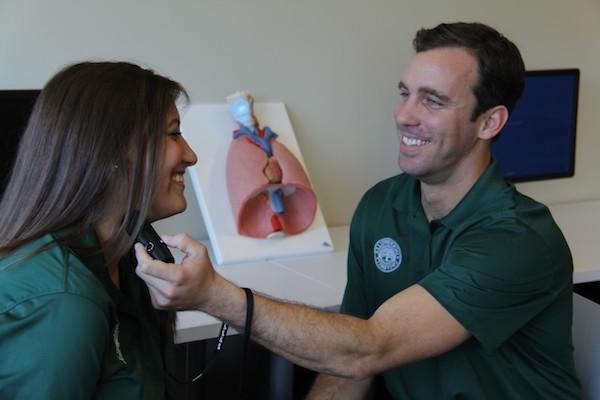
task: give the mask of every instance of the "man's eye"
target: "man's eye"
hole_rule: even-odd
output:
[[[402,88],[399,92],[399,96],[402,98],[406,98],[410,95],[409,94],[407,90],[402,90]]]
[[[434,97],[426,97],[425,100],[426,105],[430,107],[437,108],[441,107],[445,104],[442,101]]]

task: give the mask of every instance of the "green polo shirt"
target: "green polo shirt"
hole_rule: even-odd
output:
[[[157,316],[148,303],[141,300],[149,294],[142,282],[135,276],[133,265],[123,260],[120,267],[120,290],[113,285],[107,273],[102,256],[80,256],[83,250],[55,245],[55,235],[48,234],[0,259],[0,399],[164,399],[166,395],[166,383]],[[98,248],[96,236],[90,233],[81,238],[80,245],[90,248]],[[21,263],[14,263],[43,245],[51,245]]]
[[[351,225],[348,261],[348,280],[341,311],[367,319],[388,298],[414,284],[421,285],[468,330],[471,336],[466,342],[441,355],[395,368],[384,373],[385,384],[389,392],[398,399],[580,399],[580,385],[575,374],[571,333],[572,317],[572,258],[565,239],[545,206],[519,193],[501,177],[498,165],[494,161],[457,206],[444,218],[428,223],[421,204],[419,182],[405,173],[382,181],[367,192],[358,206]]]

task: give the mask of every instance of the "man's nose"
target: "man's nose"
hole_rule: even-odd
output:
[[[394,113],[395,120],[397,125],[401,125],[408,126],[418,125],[419,119],[417,114],[418,106],[412,99],[406,99],[398,102],[395,108]]]

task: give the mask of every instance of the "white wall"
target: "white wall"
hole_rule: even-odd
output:
[[[163,1],[101,0],[0,0],[0,88],[39,88],[62,65],[86,59],[122,59],[139,62],[181,82],[190,92],[194,103],[222,103],[225,96],[238,89],[249,89],[259,101],[281,101],[286,103],[326,220],[329,225],[347,224],[360,195],[378,180],[396,173],[396,140],[392,114],[401,70],[411,52],[411,40],[416,29],[454,20],[479,21],[494,25],[520,47],[529,69],[579,67],[581,72],[576,174],[574,178],[523,184],[519,186],[523,192],[549,204],[580,199],[600,198],[600,162],[596,153],[600,148],[600,111],[600,3],[596,0],[461,0],[449,1],[417,0],[339,0],[189,0]],[[198,236],[204,235],[197,206],[193,205],[184,217],[179,217],[165,225],[167,230],[187,230]],[[212,157],[199,150],[198,157]]]

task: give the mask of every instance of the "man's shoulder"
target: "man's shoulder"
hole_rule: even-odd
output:
[[[98,305],[104,308],[110,298],[102,284],[92,271],[69,249],[59,245],[50,234],[49,234],[19,248],[0,259],[0,313],[16,306],[21,303],[44,298],[50,299],[58,295],[74,295]]]
[[[508,230],[514,230],[521,231],[525,229],[533,232],[537,232],[543,236],[553,232],[558,233],[560,229],[555,222],[549,208],[544,204],[515,190],[514,189],[511,202],[509,202],[510,206],[500,210],[494,214],[492,220],[496,225],[507,227]]]
[[[506,279],[511,279],[511,275],[520,279],[528,274],[539,275],[551,271],[553,267],[562,273],[569,273],[572,268],[572,261],[568,245],[559,227],[554,220],[547,206],[533,199],[519,193],[515,189],[506,207],[500,207],[492,212],[478,216],[462,224],[455,229],[457,237],[454,243],[462,252],[452,252],[453,256],[468,257],[472,255],[486,255],[490,261],[482,264],[488,271],[496,264],[496,271],[502,271]]]

